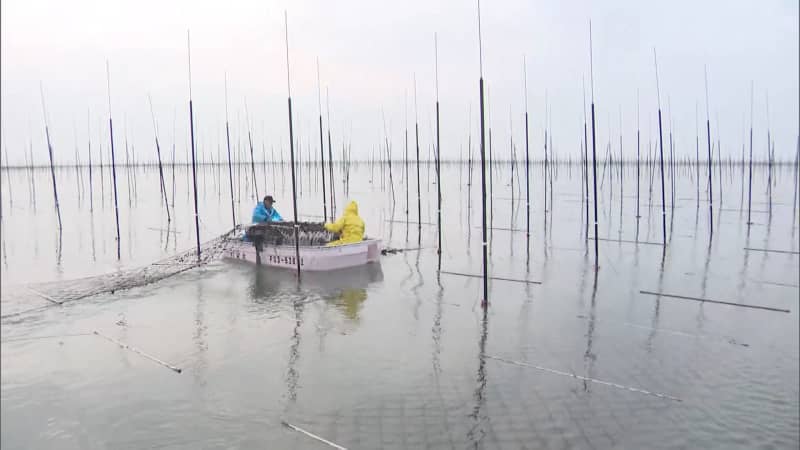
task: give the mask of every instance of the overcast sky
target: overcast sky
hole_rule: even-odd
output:
[[[363,1],[238,1],[2,0],[2,135],[11,163],[23,163],[29,143],[38,164],[47,159],[39,85],[43,85],[56,161],[73,162],[76,142],[84,162],[90,138],[94,161],[109,151],[106,59],[111,71],[111,98],[116,148],[124,148],[125,135],[142,160],[156,157],[148,99],[151,95],[162,145],[171,147],[175,135],[179,159],[185,158],[188,135],[187,30],[191,31],[193,96],[198,144],[208,156],[224,146],[225,98],[224,76],[227,72],[229,113],[233,143],[246,142],[245,100],[258,155],[288,145],[286,64],[284,41],[284,9],[288,12],[292,91],[296,133],[303,147],[318,151],[318,95],[316,63],[319,59],[324,115],[326,92],[330,92],[330,124],[336,152],[344,139],[352,144],[353,156],[365,158],[384,140],[384,118],[394,157],[401,157],[407,118],[412,151],[415,102],[418,109],[421,154],[428,155],[434,134],[434,33],[438,33],[442,156],[453,159],[466,151],[470,130],[474,148],[477,140],[479,59],[476,2],[451,0]],[[740,155],[745,129],[750,123],[750,85],[754,83],[755,154],[766,154],[767,100],[770,126],[778,157],[793,158],[798,132],[798,1],[792,0],[743,1],[550,1],[486,1],[482,4],[484,64],[495,155],[509,155],[510,135],[524,152],[523,55],[526,59],[531,152],[541,158],[547,99],[554,147],[560,155],[578,154],[583,125],[582,84],[589,96],[589,20],[593,26],[594,82],[599,150],[609,143],[618,152],[620,128],[625,156],[634,159],[638,93],[643,147],[657,135],[657,103],[653,50],[657,48],[665,131],[672,121],[677,155],[695,155],[696,109],[705,127],[704,65],[708,67],[711,133],[721,138],[723,154]]]

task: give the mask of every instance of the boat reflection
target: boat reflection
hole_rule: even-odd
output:
[[[303,302],[312,302],[322,300],[334,306],[342,315],[344,319],[357,323],[361,309],[368,296],[369,285],[382,282],[384,277],[380,263],[371,263],[366,265],[325,272],[307,272],[303,274],[299,285],[294,272],[262,266],[252,266],[253,274],[248,290],[248,294],[251,300],[260,304],[272,304],[278,307],[283,299],[301,297]]]
[[[359,318],[359,313],[364,302],[367,298],[367,293],[366,289],[360,288],[348,288],[342,290],[337,298],[333,302],[343,315],[345,319],[358,324]]]
[[[369,285],[383,281],[383,273],[380,263],[376,263],[329,272],[319,272],[303,278],[302,287],[307,290],[313,291],[338,310],[346,321],[356,325],[360,319],[360,313],[367,298]]]

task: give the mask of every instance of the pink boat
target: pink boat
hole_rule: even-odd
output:
[[[307,224],[302,226],[300,252],[300,270],[305,271],[328,271],[359,266],[379,261],[381,251],[379,239],[366,238],[360,242],[328,247],[321,243],[325,238],[309,238],[308,234],[320,231],[308,229],[316,226]],[[297,256],[294,242],[286,242],[293,237],[287,230],[292,230],[292,224],[284,223],[279,224],[259,225],[261,233],[265,232],[268,238],[260,240],[259,245],[249,240],[234,241],[230,243],[224,252],[224,257],[278,268],[297,269]],[[286,239],[279,239],[282,234]],[[277,240],[269,237],[278,236]],[[250,226],[248,233],[254,228]],[[257,251],[258,245],[262,248]]]

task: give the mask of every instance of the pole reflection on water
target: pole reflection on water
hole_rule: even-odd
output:
[[[439,376],[441,372],[440,356],[441,352],[442,326],[442,306],[444,294],[444,288],[441,283],[440,275],[437,275],[437,284],[438,288],[436,296],[436,309],[434,315],[433,324],[431,330],[431,334],[433,343],[432,364],[434,374],[437,384],[437,389],[439,386]]]
[[[661,296],[655,296],[653,314],[651,322],[651,331],[647,339],[645,349],[646,347],[648,353],[652,353],[653,349],[653,341],[657,332],[660,318],[661,300]],[[662,292],[664,275],[666,264],[666,252],[662,250],[662,256],[658,276],[658,292]]]
[[[413,293],[415,300],[413,312],[413,316],[416,322],[419,318],[420,307],[422,303],[422,298],[419,292],[420,288],[424,286],[424,279],[421,271],[420,266],[421,251],[417,251],[415,261],[414,267],[416,271],[419,282],[411,288],[411,292]]]
[[[584,353],[585,372],[587,378],[594,378],[594,367],[597,359],[597,355],[593,349],[593,345],[595,329],[596,309],[596,301],[598,278],[598,271],[595,270],[593,277],[592,292],[590,300],[590,306],[587,332],[586,333],[586,349]],[[588,392],[590,383],[586,380],[583,380],[584,391]]]
[[[478,356],[478,366],[475,383],[475,388],[472,395],[474,404],[471,412],[469,416],[473,423],[467,433],[467,439],[471,447],[480,448],[483,439],[487,433],[484,428],[489,420],[486,410],[486,389],[487,383],[486,360],[486,347],[488,336],[488,308],[481,308],[480,334],[479,339]]]
[[[196,283],[196,303],[194,319],[195,330],[192,339],[196,348],[196,360],[192,372],[195,383],[199,386],[204,388],[207,384],[208,358],[208,327],[206,323],[206,302],[203,283]],[[203,388],[201,391],[206,392]]]
[[[301,340],[300,330],[303,320],[304,298],[296,298],[293,300],[294,322],[295,324],[292,331],[292,335],[290,339],[290,344],[288,360],[288,366],[286,371],[285,380],[287,388],[287,392],[288,402],[285,409],[290,409],[297,400],[297,390],[300,373],[297,365],[300,355],[299,351]]]

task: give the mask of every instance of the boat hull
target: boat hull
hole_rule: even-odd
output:
[[[356,243],[330,247],[320,246],[300,246],[300,271],[328,271],[363,265],[378,261],[380,256],[380,239],[369,239]],[[283,246],[265,246],[260,253],[260,264],[266,266],[296,270],[297,264],[295,247],[290,245]],[[241,260],[257,264],[258,260],[255,247],[251,242],[242,241],[231,244],[225,251],[224,258]]]

